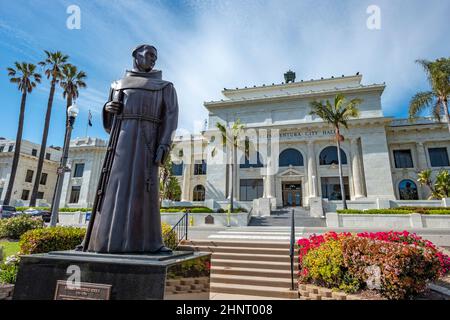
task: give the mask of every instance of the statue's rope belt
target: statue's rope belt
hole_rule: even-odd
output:
[[[123,114],[118,117],[122,120],[130,120],[128,119],[137,120],[142,120],[151,122],[159,124],[162,121],[157,118],[151,116],[147,116],[136,114]]]

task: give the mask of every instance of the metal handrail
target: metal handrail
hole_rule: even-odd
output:
[[[188,240],[188,236],[189,216],[190,210],[186,210],[185,214],[181,217],[179,221],[173,226],[170,232],[171,234],[174,230],[175,231],[177,235],[177,247],[184,239]]]
[[[290,254],[289,252],[290,258],[291,278],[291,290],[295,290],[294,285],[294,258],[295,254],[294,250],[295,244],[295,226],[294,209],[292,209],[291,212],[291,224],[290,243]]]

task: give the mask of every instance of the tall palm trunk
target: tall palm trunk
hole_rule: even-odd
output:
[[[347,204],[343,178],[342,167],[340,143],[340,133],[339,128],[336,128],[336,136],[337,152],[338,160],[339,176],[341,193],[342,201],[344,210],[347,209]]]
[[[42,171],[46,149],[48,134],[50,124],[51,114],[54,96],[55,90],[56,80],[54,76],[51,83],[50,95],[49,96],[47,109],[46,113],[45,122],[40,151],[37,169],[36,175],[32,193],[30,201],[30,206],[35,206],[40,182],[40,178]]]
[[[14,155],[13,159],[11,172],[9,180],[6,194],[4,200],[4,205],[8,205],[10,201],[13,189],[15,179],[17,171],[20,154],[21,145],[23,130],[24,119],[27,93],[25,90],[22,94],[20,110],[18,128],[16,138]]]

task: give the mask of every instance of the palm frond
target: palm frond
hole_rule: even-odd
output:
[[[431,107],[434,99],[434,95],[433,92],[429,91],[427,92],[420,92],[418,93],[411,99],[409,107],[409,117],[412,118],[417,117],[419,113],[420,113],[424,110]]]

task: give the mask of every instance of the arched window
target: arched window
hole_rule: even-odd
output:
[[[205,199],[205,189],[203,185],[198,185],[194,187],[193,194],[193,201],[204,201]]]
[[[417,186],[414,181],[408,179],[406,180],[402,180],[399,184],[399,190],[400,200],[418,200],[418,193]]]
[[[320,165],[327,165],[338,164],[338,162],[337,147],[333,146],[329,146],[322,150],[320,154],[319,159]],[[347,158],[345,153],[341,148],[341,158],[342,164],[347,164]]]
[[[183,161],[182,161],[179,163],[172,162],[172,174],[175,176],[182,176],[183,172]]]
[[[293,149],[285,149],[279,156],[279,167],[289,167],[290,165],[295,166],[303,166],[304,162],[302,154],[297,150]]]
[[[249,168],[253,167],[256,168],[263,167],[263,162],[262,164],[260,153],[257,152],[255,157],[255,155],[254,155],[250,157],[245,156],[241,158],[240,164],[240,168]]]

